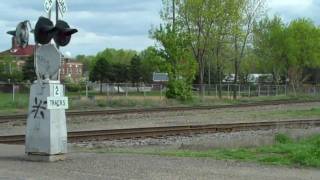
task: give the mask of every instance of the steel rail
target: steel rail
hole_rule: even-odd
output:
[[[80,116],[85,116],[108,115],[126,114],[141,113],[139,114],[144,113],[167,112],[182,111],[205,110],[223,109],[230,108],[238,108],[251,107],[258,106],[281,105],[294,104],[309,103],[320,102],[319,100],[310,100],[306,101],[296,100],[274,100],[276,101],[272,101],[264,102],[266,101],[251,103],[244,104],[226,105],[206,106],[202,106],[180,107],[174,107],[152,108],[143,108],[145,109],[137,108],[126,109],[106,110],[100,110],[78,111],[70,111],[66,112],[67,117]],[[2,123],[6,123],[24,120],[28,119],[27,118],[27,114],[17,114],[19,115],[14,115],[0,116],[0,124]]]
[[[297,128],[316,127],[320,127],[320,119],[313,119],[309,120],[303,120],[281,121],[260,122],[248,123],[217,124],[198,125],[180,126],[156,127],[125,129],[100,130],[88,131],[68,132],[68,142],[77,143],[77,142],[96,141],[113,140],[132,139],[157,138],[161,137],[172,136],[189,135],[211,133],[226,133],[244,131],[270,130],[274,129],[283,128]],[[25,139],[25,135],[14,135],[10,136],[0,136],[0,144],[23,144]]]

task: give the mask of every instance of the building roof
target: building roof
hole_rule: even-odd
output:
[[[0,53],[0,55],[10,55],[18,57],[28,57],[33,55],[34,53],[34,51],[35,45],[29,45],[24,48],[18,47],[13,48]]]
[[[34,51],[35,45],[29,45],[24,48],[18,47],[17,47],[10,50],[11,55],[16,56],[24,56],[28,57],[33,55],[34,53]]]

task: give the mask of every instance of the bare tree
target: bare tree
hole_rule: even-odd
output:
[[[183,30],[186,31],[190,39],[190,43],[189,45],[194,57],[198,63],[198,68],[199,78],[200,90],[202,97],[204,94],[204,76],[206,63],[207,59],[206,58],[208,53],[210,53],[210,47],[211,33],[214,26],[215,19],[217,14],[214,12],[215,8],[215,4],[217,0],[182,0],[178,3],[179,7],[179,18],[180,22],[179,25],[181,25]]]
[[[238,83],[240,67],[242,59],[245,57],[247,47],[250,43],[250,38],[253,32],[253,27],[255,22],[264,15],[265,11],[265,4],[266,0],[245,0],[243,5],[239,4],[241,8],[240,9],[240,14],[239,18],[235,18],[234,20],[232,31],[232,35],[234,51],[234,75],[235,73],[234,80],[234,84]],[[237,97],[237,89],[235,86],[233,89],[233,98],[236,99]]]

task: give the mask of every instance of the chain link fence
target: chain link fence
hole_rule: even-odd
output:
[[[284,85],[253,84],[219,84],[203,85],[203,93],[200,92],[201,88],[201,85],[194,84],[192,89],[194,93],[194,96],[212,97],[219,98],[220,96],[223,98],[231,98],[235,95],[238,97],[249,97],[272,96],[290,96],[294,95],[315,96],[320,95],[320,85],[305,85],[298,88],[293,88],[292,86]],[[90,83],[78,84],[72,83],[74,84],[65,84],[65,94],[72,99],[83,99],[81,98],[95,99],[97,96],[110,98],[117,97],[150,97],[162,99],[165,97],[166,85],[164,84],[124,83]],[[12,102],[19,101],[29,96],[29,93],[31,84],[0,84],[0,99],[11,99]]]

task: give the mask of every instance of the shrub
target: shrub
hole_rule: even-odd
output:
[[[275,136],[275,140],[277,143],[284,144],[292,143],[293,142],[291,138],[288,136],[284,134],[278,134]]]
[[[169,81],[167,93],[166,91],[166,97],[170,99],[174,99],[175,98],[183,101],[187,100],[191,100],[192,98],[192,89],[191,85],[187,84],[184,80],[171,80],[173,81]]]

